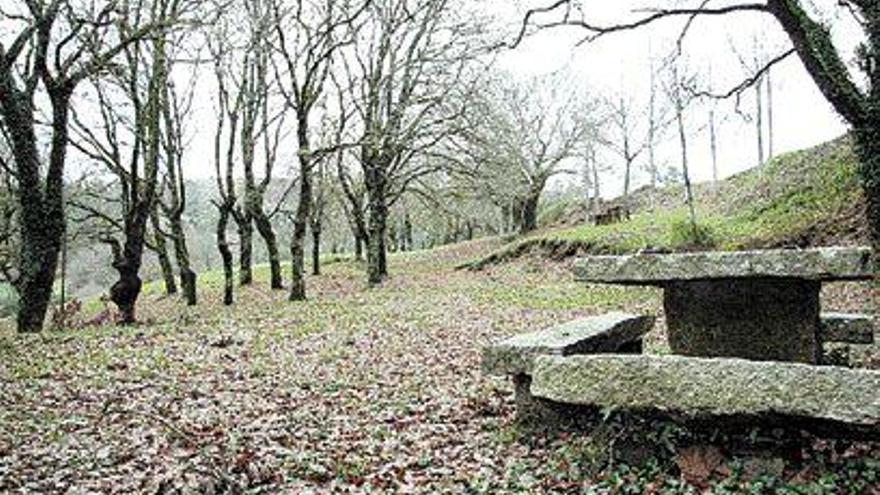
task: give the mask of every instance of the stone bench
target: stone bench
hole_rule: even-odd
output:
[[[640,353],[642,337],[654,326],[654,316],[640,316],[618,312],[611,313],[583,318],[538,331],[517,335],[484,348],[482,355],[482,369],[485,374],[499,376],[511,376],[514,380],[518,420],[530,422],[547,420],[548,410],[532,399],[530,392],[531,374],[535,359],[540,356],[567,356],[583,354],[616,352],[623,353]]]
[[[854,349],[863,348],[874,343],[874,318],[868,315],[824,312],[820,315],[819,338],[823,345],[822,365],[852,366],[852,353]]]
[[[782,362],[758,361],[730,358],[704,358],[677,356],[620,355],[590,355],[586,356],[539,356],[534,361],[530,391],[535,398],[566,404],[639,410],[657,410],[687,417],[777,417],[828,422],[835,429],[852,429],[871,436],[880,436],[880,372]]]
[[[822,342],[833,342],[853,344],[861,344],[865,345],[874,343],[874,317],[862,314],[848,314],[844,313],[822,312],[820,319],[820,338]]]

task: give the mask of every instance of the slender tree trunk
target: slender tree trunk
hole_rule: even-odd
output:
[[[773,158],[774,154],[774,136],[773,101],[773,87],[771,73],[773,68],[769,68],[765,75],[767,87],[766,86],[767,106],[767,121],[768,143],[768,160]]]
[[[306,299],[305,268],[305,239],[312,200],[311,165],[309,157],[300,155],[300,188],[297,209],[295,214],[293,234],[291,240],[291,288],[289,296],[289,301],[301,301]],[[300,149],[308,150],[308,142],[304,136],[300,136]]]
[[[311,228],[312,240],[312,274],[316,276],[321,275],[320,264],[320,256],[321,234],[321,226],[320,221],[316,222],[312,222]]]
[[[364,236],[359,232],[355,232],[354,237],[354,253],[356,261],[364,261],[363,248],[365,243],[364,240]]]
[[[762,80],[758,80],[755,85],[756,93],[756,128],[757,142],[758,162],[758,166],[762,166],[765,162],[764,155],[763,119]]]
[[[712,174],[713,180],[712,184],[713,190],[716,190],[718,185],[718,174],[717,151],[717,143],[714,110],[710,110],[709,115],[710,146],[712,165]]]
[[[410,217],[409,212],[406,212],[404,217],[403,236],[405,250],[410,250],[410,251],[414,249],[413,238],[413,226]]]
[[[627,155],[626,159],[624,183],[623,203],[624,211],[627,218],[631,214],[630,203],[631,174],[632,170],[633,158]]]
[[[676,117],[678,128],[680,141],[683,177],[685,186],[686,202],[689,209],[689,215],[694,241],[698,240],[698,230],[693,196],[690,177],[687,150],[687,138],[684,120],[684,108],[680,97],[678,93],[680,89],[676,87],[675,103],[676,107]]]
[[[264,212],[258,210],[253,212],[253,219],[259,234],[263,240],[268,254],[270,271],[270,287],[274,290],[283,289],[283,281],[280,254],[279,252],[277,238],[270,220]]]
[[[253,220],[249,212],[242,212],[236,220],[238,226],[239,244],[239,284],[242,286],[252,285],[253,281]]]
[[[171,216],[170,221],[171,233],[173,237],[173,243],[180,279],[180,283],[184,298],[188,306],[193,306],[197,304],[197,274],[192,268],[182,220],[179,214]]]
[[[231,206],[227,205],[219,205],[219,216],[216,233],[218,250],[220,254],[224,272],[224,304],[228,306],[234,303],[234,279],[233,256],[227,238],[227,228],[231,214]]]
[[[166,240],[160,231],[160,223],[158,213],[155,208],[149,217],[153,228],[154,251],[157,257],[163,277],[164,284],[166,295],[173,295],[177,293],[177,285],[173,267],[168,251]]]

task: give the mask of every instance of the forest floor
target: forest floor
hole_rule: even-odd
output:
[[[215,273],[201,277],[201,304],[188,309],[175,298],[162,298],[153,287],[143,298],[139,315],[146,323],[132,328],[103,327],[18,336],[8,329],[0,330],[0,493],[698,493],[708,488],[717,493],[880,493],[880,445],[805,438],[797,451],[769,456],[734,452],[722,442],[707,445],[671,423],[609,414],[587,433],[561,432],[529,436],[514,425],[512,387],[506,380],[483,377],[479,365],[481,347],[497,339],[581,316],[615,309],[660,312],[659,293],[654,290],[577,285],[572,281],[567,265],[529,256],[476,273],[454,267],[499,247],[491,239],[391,257],[391,279],[379,289],[364,288],[362,267],[350,261],[326,265],[324,275],[309,278],[310,301],[290,304],[284,291],[269,292],[262,268],[253,287],[238,290],[235,306],[220,305],[220,280]],[[825,307],[844,310],[860,309],[880,295],[877,288],[861,284],[839,284],[823,294]],[[635,467],[627,466],[626,443],[650,447],[651,453]],[[663,350],[658,331],[649,345]]]

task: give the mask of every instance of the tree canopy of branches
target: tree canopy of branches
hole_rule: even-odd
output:
[[[580,156],[596,134],[592,120],[596,115],[596,108],[574,85],[567,83],[562,77],[550,75],[520,82],[508,77],[498,78],[491,82],[475,103],[468,115],[468,123],[453,142],[450,155],[457,164],[456,168],[470,177],[473,187],[483,189],[488,196],[496,200],[505,213],[511,214],[520,232],[525,233],[537,228],[538,203],[550,178],[562,173],[575,173],[574,168],[565,168],[565,162]]]

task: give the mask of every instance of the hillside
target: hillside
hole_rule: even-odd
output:
[[[711,249],[732,250],[754,248],[862,244],[867,242],[867,226],[863,213],[864,204],[857,174],[857,161],[848,138],[844,137],[812,148],[777,156],[762,167],[748,170],[722,181],[715,187],[710,184],[699,184],[694,187],[700,239],[694,239],[689,226],[682,185],[655,190],[645,187],[633,193],[630,199],[632,217],[629,221],[607,226],[595,226],[585,223],[586,211],[581,203],[561,209],[549,226],[534,234],[517,240],[469,266],[480,267],[535,251],[557,258],[583,253],[618,254],[645,249],[680,250]],[[622,199],[616,198],[611,204],[620,204]]]

